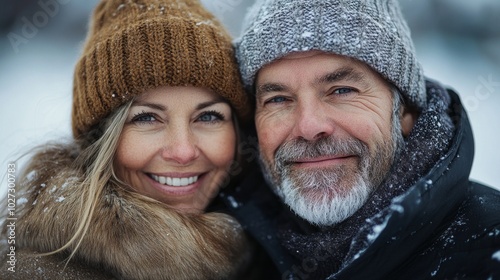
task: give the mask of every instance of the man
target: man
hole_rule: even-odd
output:
[[[251,10],[245,21],[243,34],[236,42],[236,49],[244,83],[255,98],[255,120],[260,150],[261,165],[270,187],[291,211],[280,209],[255,195],[246,201],[242,198],[237,216],[268,250],[285,279],[423,279],[435,277],[439,279],[497,279],[500,275],[500,192],[468,180],[473,156],[473,141],[471,129],[458,95],[433,81],[425,80],[415,54],[409,31],[396,0],[262,0]]]

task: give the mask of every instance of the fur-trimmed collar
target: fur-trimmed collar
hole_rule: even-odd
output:
[[[205,279],[231,279],[249,258],[247,244],[241,227],[232,217],[219,213],[208,213],[197,215],[188,215],[177,213],[163,204],[129,191],[125,188],[108,184],[100,198],[88,231],[74,257],[78,261],[98,267],[110,272],[120,279]],[[26,248],[40,252],[49,252],[59,249],[72,237],[80,217],[80,204],[86,197],[85,187],[82,183],[83,175],[70,167],[74,159],[75,147],[61,145],[44,151],[36,155],[26,178],[19,191],[24,193],[19,206],[16,241],[19,248]],[[64,254],[71,253],[65,250]]]

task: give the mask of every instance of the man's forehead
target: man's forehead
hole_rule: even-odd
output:
[[[269,63],[263,66],[258,72],[256,76],[258,77],[258,75],[261,70],[271,68],[268,66],[273,66],[279,64],[286,63],[286,64],[296,62],[294,61],[307,60],[319,62],[320,61],[331,63],[330,67],[334,66],[341,67],[349,65],[354,66],[354,68],[370,68],[364,62],[357,60],[351,57],[323,51],[319,50],[311,50],[307,51],[300,51],[292,52]]]
[[[334,54],[332,53],[328,53],[323,51],[317,50],[311,50],[309,51],[300,51],[292,52],[284,56],[277,60],[282,60],[295,59],[311,57],[316,55],[323,54]]]
[[[267,78],[275,79],[279,76],[283,69],[295,69],[293,68],[286,68],[290,66],[290,63],[295,63],[295,61],[306,60],[314,61],[318,62],[323,61],[323,63],[318,64],[314,64],[319,73],[317,79],[320,79],[324,81],[324,76],[330,73],[344,72],[348,72],[357,77],[368,75],[369,76],[376,76],[382,79],[379,73],[378,73],[365,63],[354,58],[329,52],[326,52],[318,50],[311,50],[309,51],[302,51],[292,52],[264,66],[257,72],[256,79],[256,84],[262,83],[263,73],[264,72],[272,75],[265,75],[267,81]],[[278,65],[281,65],[277,68],[274,68]]]
[[[256,79],[256,83],[262,82],[263,77],[274,79],[282,75],[284,70],[290,70],[294,69],[297,70],[295,63],[302,63],[302,61],[306,62],[310,65],[314,65],[314,68],[320,72],[335,72],[336,69],[345,68],[350,68],[353,73],[355,69],[362,73],[367,67],[363,63],[349,57],[327,52],[316,50],[308,51],[292,52],[264,66],[257,72]],[[318,73],[322,75],[326,73]]]

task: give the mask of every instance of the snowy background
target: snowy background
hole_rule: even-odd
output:
[[[6,173],[8,164],[14,161],[24,152],[35,145],[51,140],[57,140],[71,137],[70,116],[72,97],[72,82],[73,68],[78,58],[87,29],[89,16],[98,0],[0,0],[1,7],[0,14],[0,111],[2,115],[0,119],[0,194],[4,195],[7,185]],[[500,117],[498,111],[500,101],[500,0],[437,0],[431,1],[399,0],[412,31],[418,54],[426,75],[452,87],[459,92],[468,111],[476,139],[476,154],[471,177],[476,180],[500,189],[500,170],[499,166],[500,150],[497,144],[500,137]],[[254,0],[202,0],[209,10],[216,14],[228,28],[233,36],[238,36],[242,16]]]

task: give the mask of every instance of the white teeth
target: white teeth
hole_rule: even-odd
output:
[[[180,180],[180,184],[183,185],[188,185],[189,183],[189,179],[187,178],[181,178]]]
[[[165,184],[166,182],[166,178],[164,177],[159,177],[159,180],[158,180],[161,184]]]
[[[153,173],[151,176],[153,179],[161,184],[166,185],[177,187],[182,186],[186,186],[194,183],[198,181],[198,176],[180,178],[176,178],[153,175]]]

